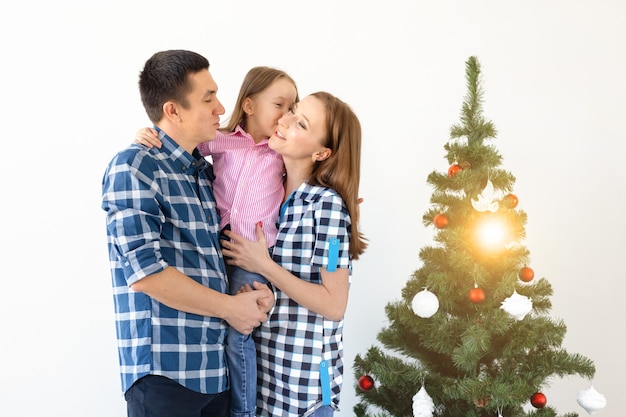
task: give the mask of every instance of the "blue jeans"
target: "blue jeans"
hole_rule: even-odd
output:
[[[132,387],[128,389],[124,395],[127,403],[127,417],[169,417],[173,416],[182,417],[228,417],[229,403],[229,392],[227,391],[217,394],[203,394],[189,389],[166,377],[154,375],[148,375],[135,382]]]
[[[231,389],[231,417],[254,417],[256,413],[257,377],[256,349],[252,335],[243,335],[231,327],[227,332],[226,353],[229,365]],[[262,276],[234,266],[227,266],[231,294],[235,294],[246,283],[251,285],[255,281],[266,284],[266,279]]]
[[[328,405],[324,405],[326,406],[322,406],[314,411],[313,413],[308,416],[310,417],[333,417],[334,415],[335,410],[332,406]]]

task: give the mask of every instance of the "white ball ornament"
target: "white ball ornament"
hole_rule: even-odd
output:
[[[437,296],[433,293],[425,289],[415,295],[412,301],[412,308],[415,314],[423,318],[428,318],[434,315],[438,310],[439,306],[439,302]]]
[[[579,391],[577,399],[578,404],[583,408],[591,415],[598,411],[606,406],[606,398],[591,386],[589,389]]]
[[[432,417],[435,410],[434,402],[427,392],[423,386],[413,397],[413,401],[412,405],[414,417]]]

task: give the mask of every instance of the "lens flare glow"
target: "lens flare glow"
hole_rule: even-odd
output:
[[[484,250],[491,252],[503,250],[510,242],[510,231],[507,222],[501,217],[488,216],[477,222],[475,230],[477,244]]]

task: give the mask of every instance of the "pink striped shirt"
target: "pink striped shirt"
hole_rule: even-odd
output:
[[[284,196],[283,177],[285,171],[282,157],[269,148],[267,138],[255,144],[254,139],[238,126],[233,133],[218,131],[215,140],[200,144],[198,148],[202,155],[212,157],[216,177],[213,187],[218,209],[221,219],[221,229],[229,223],[233,232],[250,240],[257,240],[255,228],[259,221],[263,221],[263,229],[269,247],[273,246],[276,240],[279,209]]]

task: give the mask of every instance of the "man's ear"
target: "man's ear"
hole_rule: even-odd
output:
[[[170,101],[167,101],[167,102],[163,104],[163,111],[164,117],[165,117],[174,122],[180,122],[181,120],[180,115],[179,115],[177,106],[174,102]]]

